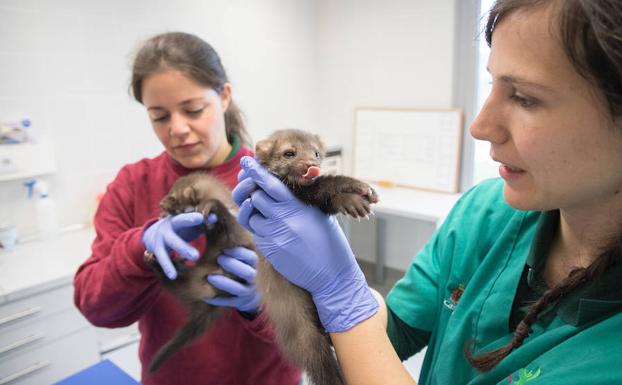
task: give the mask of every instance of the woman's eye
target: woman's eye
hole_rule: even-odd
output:
[[[165,116],[154,117],[152,118],[152,122],[156,123],[165,121],[168,117],[168,115],[163,115]]]
[[[204,108],[199,108],[201,109],[190,110],[186,111],[187,114],[191,116],[196,116],[201,114],[204,110]]]
[[[283,155],[287,158],[290,158],[295,156],[295,151],[291,150],[286,150]]]
[[[517,103],[521,107],[527,109],[535,107],[537,103],[537,101],[533,99],[521,96],[517,94],[513,94],[510,98]]]

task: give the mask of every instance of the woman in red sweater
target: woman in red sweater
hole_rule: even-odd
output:
[[[95,216],[96,237],[92,246],[92,254],[80,267],[74,279],[76,305],[90,322],[100,327],[123,327],[138,321],[141,334],[139,354],[143,365],[142,380],[143,385],[195,384],[208,385],[294,385],[300,382],[301,371],[286,362],[279,352],[272,331],[263,314],[258,312],[259,296],[252,282],[255,254],[245,249],[235,249],[221,258],[221,264],[227,264],[230,271],[246,280],[246,285],[235,283],[233,297],[217,299],[215,304],[229,307],[230,316],[220,318],[203,337],[181,349],[157,371],[151,375],[146,369],[154,354],[186,321],[185,310],[177,299],[162,288],[152,270],[143,260],[145,250],[153,252],[170,279],[177,276],[167,251],[173,250],[183,257],[195,259],[199,252],[188,243],[197,238],[204,220],[202,214],[190,213],[159,219],[159,203],[177,179],[198,169],[216,176],[231,188],[236,184],[242,155],[253,155],[248,148],[249,140],[240,112],[231,99],[231,86],[217,54],[211,46],[198,37],[183,33],[166,33],[147,40],[138,52],[134,62],[131,88],[135,99],[146,107],[153,129],[166,150],[159,156],[124,166],[107,189]],[[232,287],[225,276],[210,276],[210,282],[223,288]]]

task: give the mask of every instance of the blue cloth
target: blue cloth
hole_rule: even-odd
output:
[[[109,360],[103,360],[54,384],[57,385],[139,385],[141,384],[135,380]]]

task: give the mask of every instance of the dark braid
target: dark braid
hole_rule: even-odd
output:
[[[514,336],[509,343],[496,350],[474,357],[470,350],[470,346],[475,342],[473,341],[468,342],[464,347],[465,353],[471,365],[482,371],[488,371],[495,366],[513,350],[521,346],[532,331],[531,325],[535,322],[539,313],[545,309],[551,304],[560,299],[582,284],[587,280],[588,271],[587,267],[573,271],[557,286],[546,291],[530,308],[526,316],[519,323],[514,333]]]
[[[470,347],[475,341],[469,341],[464,348],[467,358],[472,365],[481,371],[488,371],[495,366],[513,350],[521,346],[532,330],[531,327],[541,312],[575,290],[586,282],[591,281],[600,276],[611,266],[617,262],[622,251],[622,247],[618,244],[616,248],[603,254],[594,262],[589,266],[585,268],[578,268],[574,270],[558,285],[546,291],[530,308],[527,314],[516,328],[513,339],[507,344],[493,351],[474,357],[470,350]]]

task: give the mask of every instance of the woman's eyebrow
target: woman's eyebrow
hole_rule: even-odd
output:
[[[203,101],[203,98],[201,97],[195,97],[197,98],[193,98],[185,100],[177,104],[181,106],[189,104],[196,101]],[[147,108],[148,111],[155,110],[165,110],[165,108],[164,107],[156,106],[151,106]]]
[[[501,81],[506,83],[519,85],[534,88],[542,91],[549,92],[554,92],[553,88],[539,83],[534,82],[511,75],[503,75],[498,78]]]
[[[535,88],[544,91],[553,93],[554,89],[548,86],[538,83],[531,81],[512,75],[503,75],[496,78],[499,80],[506,83],[520,85]],[[487,65],[486,70],[490,75],[490,70]]]
[[[193,98],[185,100],[179,103],[179,105],[183,105],[191,103],[197,101],[203,101],[203,97],[195,97],[197,98]]]

